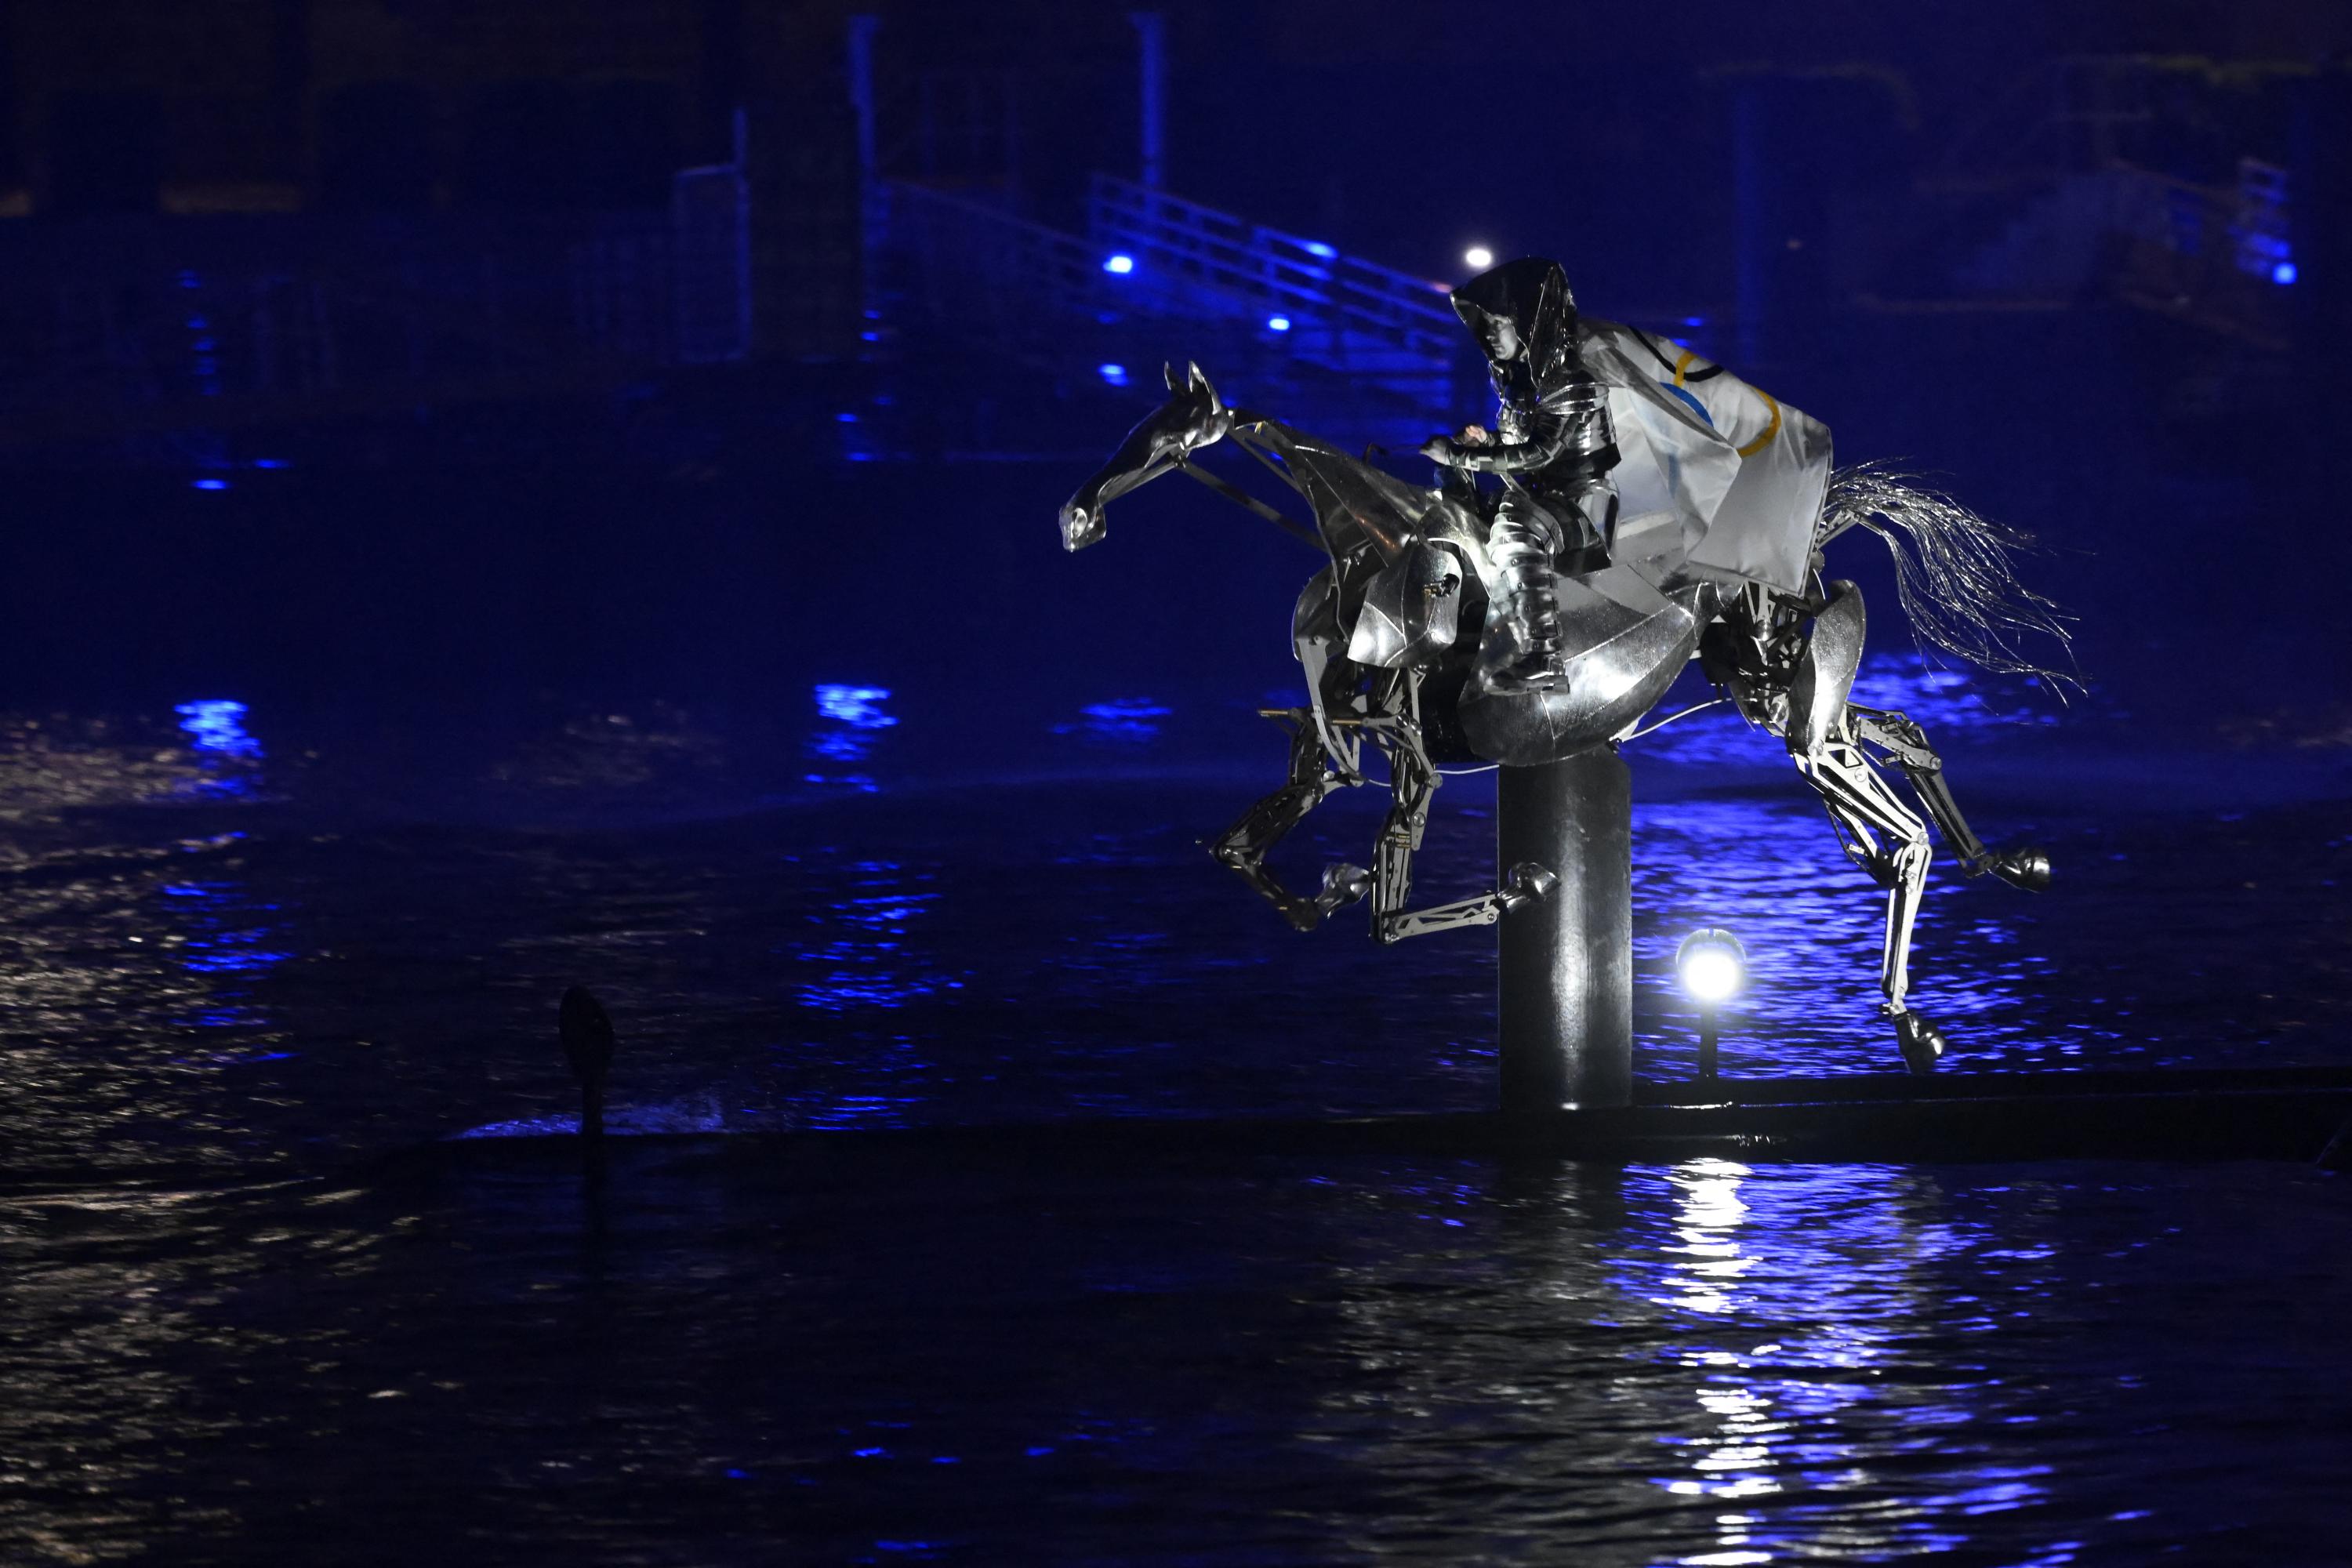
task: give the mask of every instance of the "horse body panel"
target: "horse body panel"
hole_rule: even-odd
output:
[[[1551,763],[1627,733],[1664,694],[1696,648],[1700,625],[1690,609],[1668,597],[1627,567],[1612,566],[1597,573],[1559,581],[1565,679],[1549,689],[1507,695],[1470,689],[1461,700],[1463,728],[1480,754],[1508,766]]]

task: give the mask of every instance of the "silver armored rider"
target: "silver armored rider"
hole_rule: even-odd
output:
[[[1559,265],[1536,258],[1508,263],[1463,285],[1454,300],[1493,369],[1500,404],[1492,434],[1475,426],[1428,444],[1440,482],[1424,489],[1267,416],[1225,405],[1198,367],[1168,377],[1171,396],[1060,510],[1064,545],[1074,551],[1102,540],[1108,502],[1161,474],[1179,470],[1297,532],[1281,512],[1192,460],[1202,448],[1230,437],[1307,500],[1325,561],[1295,605],[1292,640],[1308,683],[1307,706],[1267,711],[1292,728],[1288,779],[1214,841],[1213,851],[1303,931],[1369,893],[1377,941],[1483,924],[1557,885],[1549,868],[1512,866],[1492,893],[1433,908],[1410,909],[1412,863],[1445,763],[1542,763],[1635,737],[1643,719],[1693,657],[1742,717],[1777,736],[1825,805],[1847,854],[1889,892],[1881,992],[1904,1061],[1916,1073],[1931,1070],[1945,1040],[1907,1001],[1907,952],[1931,854],[1927,825],[1880,772],[1891,762],[1969,873],[2038,890],[2050,881],[2049,860],[2036,849],[1989,850],[1961,817],[1924,731],[1906,717],[1850,701],[1865,630],[1862,596],[1851,583],[1824,579],[1823,549],[1853,526],[1879,533],[1894,555],[1903,605],[1922,637],[1984,667],[2065,681],[2020,649],[2037,634],[2065,647],[2064,623],[2013,578],[2008,550],[2023,542],[1953,501],[1869,464],[1832,473],[1827,428],[1686,349],[1620,324],[1580,318]],[[1370,869],[1333,864],[1311,896],[1291,892],[1265,864],[1279,839],[1330,793],[1363,783],[1366,745],[1384,756],[1392,796]]]
[[[1501,592],[1494,604],[1495,633],[1475,678],[1490,690],[1515,691],[1547,689],[1561,679],[1556,574],[1585,573],[1606,566],[1618,500],[1607,474],[1618,462],[1605,388],[1581,360],[1576,305],[1561,268],[1538,258],[1494,268],[1454,292],[1451,302],[1486,357],[1498,400],[1494,435],[1470,426],[1460,441],[1439,435],[1421,448],[1425,457],[1460,471],[1499,476],[1505,487],[1491,507],[1487,545]]]

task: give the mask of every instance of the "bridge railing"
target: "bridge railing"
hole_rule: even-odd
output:
[[[1446,300],[1446,286],[1343,254],[1327,244],[1263,226],[1132,181],[1098,174],[1092,182],[1088,208],[1088,233],[1102,255],[1130,258],[1127,291],[1185,313],[1241,315],[1278,329],[1293,354],[1336,371],[1377,378],[1414,400],[1444,406],[1453,403],[1465,338]]]

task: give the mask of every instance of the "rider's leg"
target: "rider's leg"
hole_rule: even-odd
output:
[[[1291,893],[1264,867],[1264,859],[1276,843],[1328,795],[1352,782],[1323,769],[1323,750],[1314,725],[1301,721],[1293,736],[1287,784],[1255,803],[1212,845],[1212,852],[1277,908],[1297,931],[1311,931],[1331,910],[1363,896],[1368,879],[1360,868],[1338,864],[1327,869],[1319,893],[1308,900]]]
[[[1490,690],[1507,693],[1546,689],[1557,684],[1561,677],[1555,559],[1567,542],[1562,522],[1522,490],[1512,490],[1502,497],[1488,533],[1488,553],[1499,577],[1493,607],[1496,635],[1484,645],[1478,678]]]
[[[1926,825],[1897,797],[1858,745],[1835,739],[1809,752],[1795,753],[1791,759],[1823,800],[1849,856],[1888,891],[1889,899],[1882,961],[1883,1011],[1895,1024],[1903,1058],[1913,1072],[1928,1072],[1946,1047],[1939,1033],[1906,1004],[1908,954],[1932,853]]]

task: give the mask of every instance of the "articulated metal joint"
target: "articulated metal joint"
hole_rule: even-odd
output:
[[[1494,926],[1505,915],[1549,895],[1559,884],[1557,875],[1534,862],[1515,864],[1496,892],[1420,910],[1383,915],[1377,923],[1375,936],[1385,945],[1406,938],[1466,927]]]

